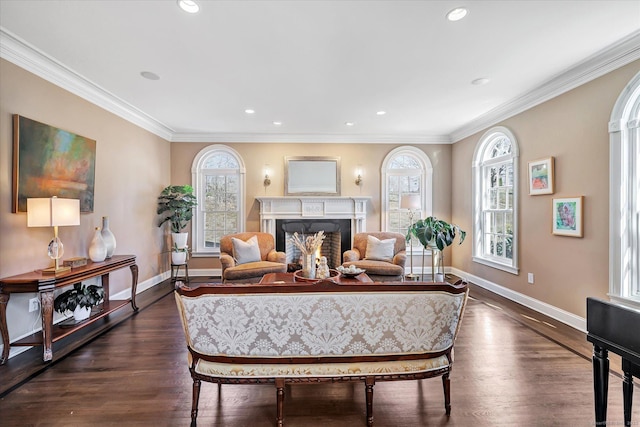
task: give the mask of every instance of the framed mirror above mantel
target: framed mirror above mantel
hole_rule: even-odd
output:
[[[341,182],[340,157],[324,156],[286,156],[284,159],[285,185],[284,192],[285,196],[340,196],[341,192]]]

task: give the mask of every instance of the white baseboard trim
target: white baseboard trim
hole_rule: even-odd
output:
[[[170,272],[167,271],[137,284],[136,295],[159,284],[170,277]],[[117,293],[117,294],[110,295],[110,299],[121,300],[131,298],[131,289],[129,288]],[[22,346],[20,347],[11,347],[9,353],[8,359],[10,359],[32,348],[33,347]],[[32,331],[24,334],[21,336],[15,337],[12,342],[17,341],[25,337],[42,330],[41,326]],[[58,323],[72,316],[70,314],[69,316],[58,319],[55,323]],[[0,342],[0,350],[3,346]]]
[[[170,271],[166,271],[137,284],[136,295],[153,287],[170,278]],[[131,297],[131,289],[129,288],[115,294],[110,295],[110,299],[118,300],[127,299]]]
[[[523,305],[529,308],[561,322],[578,330],[586,333],[586,319],[536,299],[489,281],[482,278],[452,267],[446,267],[447,272],[458,276],[496,294]]]
[[[212,276],[221,277],[222,271],[219,267],[218,269],[191,269],[190,272],[190,276],[199,277],[203,277]]]

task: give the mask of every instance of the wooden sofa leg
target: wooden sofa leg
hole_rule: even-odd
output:
[[[193,386],[192,400],[191,421],[191,427],[196,427],[196,421],[198,410],[199,397],[201,385],[201,381],[197,379],[194,379]]]
[[[449,373],[445,373],[442,377],[445,405],[446,415],[449,416],[451,412],[450,395],[450,384]]]
[[[277,416],[276,423],[277,427],[283,427],[283,408],[285,392],[285,382],[283,378],[276,378],[275,383],[277,391]]]
[[[373,388],[375,384],[375,377],[366,377],[365,380],[366,404],[366,409],[367,427],[373,427]]]

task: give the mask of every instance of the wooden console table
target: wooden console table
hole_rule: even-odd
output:
[[[53,359],[52,343],[57,341],[121,308],[130,302],[134,311],[138,310],[135,301],[138,277],[138,267],[135,261],[135,255],[115,255],[111,258],[97,263],[89,261],[86,266],[78,267],[58,275],[43,275],[40,270],[0,279],[0,332],[2,336],[3,348],[0,364],[4,364],[8,358],[10,345],[17,346],[43,346],[43,361],[47,362]],[[90,318],[71,326],[63,327],[53,325],[53,313],[54,293],[55,289],[75,284],[99,276],[100,276],[104,292],[104,302],[98,306],[99,311],[92,314]],[[41,305],[42,323],[42,331],[30,335],[20,340],[10,344],[6,315],[6,309],[11,293],[38,293]],[[124,300],[109,300],[109,273],[129,266],[132,275],[131,298]]]

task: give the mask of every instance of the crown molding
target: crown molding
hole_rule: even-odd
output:
[[[640,31],[636,31],[627,37],[600,51],[576,65],[548,80],[537,88],[498,107],[457,129],[449,135],[384,135],[245,133],[177,132],[130,104],[99,86],[0,26],[0,57],[154,134],[171,142],[250,143],[351,143],[392,144],[452,144],[590,81],[636,60],[640,58]]]
[[[438,135],[434,136],[422,135],[377,135],[357,134],[353,135],[349,134],[299,134],[277,133],[198,133],[176,132],[171,138],[170,142],[201,142],[224,143],[345,143],[390,144],[412,144],[416,145],[427,144],[451,144],[450,136],[445,135]]]
[[[603,49],[572,67],[558,74],[531,91],[504,104],[494,109],[456,130],[450,135],[450,139],[454,143],[494,125],[513,116],[551,99],[615,70],[636,60],[640,59],[640,31],[637,31],[608,47]]]
[[[66,66],[4,28],[0,26],[0,57],[102,108],[166,140],[170,140],[174,133],[172,129],[160,122],[76,72]]]

